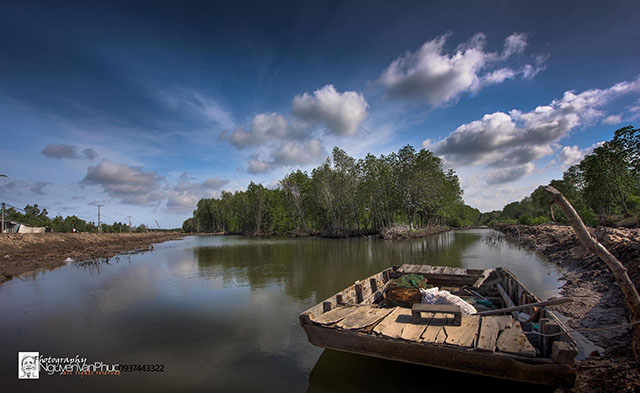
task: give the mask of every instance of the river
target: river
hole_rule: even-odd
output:
[[[17,278],[0,285],[1,346],[0,383],[4,391],[115,391],[162,392],[166,391],[273,392],[360,392],[421,391],[440,392],[469,391],[471,383],[475,391],[500,391],[515,388],[511,383],[321,349],[311,345],[298,324],[298,313],[355,282],[394,264],[411,263],[473,268],[507,267],[532,291],[544,299],[558,294],[559,268],[533,253],[496,238],[492,229],[478,229],[449,232],[417,240],[389,241],[375,239],[253,238],[230,236],[195,236],[156,245],[152,252],[121,256],[106,263],[77,263]],[[163,372],[132,372],[121,375],[40,375],[40,379],[28,381],[16,379],[18,351],[37,351],[42,356],[87,358],[89,362],[162,365]],[[529,388],[516,386],[520,392]]]

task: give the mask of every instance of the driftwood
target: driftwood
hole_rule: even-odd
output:
[[[568,298],[559,298],[546,301],[539,302],[510,307],[493,310],[478,312],[472,315],[479,315],[483,316],[501,314],[516,311],[523,310],[532,307],[539,307],[565,303],[570,302],[574,299]]]
[[[546,186],[545,190],[552,200],[564,213],[570,222],[580,242],[590,251],[602,259],[609,268],[613,274],[624,294],[627,306],[630,310],[632,314],[632,322],[640,321],[640,297],[633,283],[629,277],[626,268],[601,244],[591,236],[584,224],[575,210],[562,194],[558,190],[551,186]],[[640,351],[640,325],[634,325],[634,351],[637,362]]]

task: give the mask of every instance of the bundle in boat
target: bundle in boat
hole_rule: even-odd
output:
[[[424,276],[415,274],[405,274],[398,278],[392,280],[386,285],[384,305],[406,307],[410,308],[414,303],[421,303],[422,299],[422,295],[419,289],[428,289],[433,287]]]

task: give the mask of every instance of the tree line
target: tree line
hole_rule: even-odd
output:
[[[5,221],[12,221],[17,222],[31,226],[48,228],[55,232],[91,232],[98,232],[98,227],[96,223],[92,222],[88,222],[74,215],[65,217],[58,215],[52,219],[48,216],[48,212],[46,208],[41,209],[37,203],[33,205],[26,205],[24,209],[17,209],[13,207],[9,207],[5,212]],[[129,225],[119,222],[115,222],[112,224],[101,223],[102,233],[112,233],[129,232]],[[133,229],[132,232],[147,232],[148,228],[143,224]]]
[[[562,179],[551,181],[550,185],[561,191],[574,207],[585,223],[591,226],[601,225],[610,226],[637,226],[640,213],[640,129],[629,126],[617,130],[611,140],[596,148],[579,163],[568,168],[563,174]],[[532,225],[551,221],[550,201],[542,187],[538,187],[532,194],[522,200],[508,204],[502,210],[483,214],[482,223],[506,222]],[[567,222],[560,212],[556,211],[554,215],[557,221]]]
[[[408,144],[397,152],[377,157],[370,154],[363,159],[355,159],[337,147],[333,149],[332,156],[309,173],[298,170],[292,172],[279,181],[278,186],[272,189],[251,182],[245,191],[223,191],[218,198],[200,199],[192,216],[183,223],[184,232],[219,232],[257,235],[287,234],[302,235],[320,233],[329,236],[344,236],[352,234],[370,234],[397,225],[405,225],[412,229],[439,225],[464,226],[476,224],[481,216],[479,211],[462,203],[462,192],[458,178],[453,170],[445,170],[442,160],[426,149],[417,151]]]

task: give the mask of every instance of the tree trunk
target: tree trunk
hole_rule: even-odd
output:
[[[591,236],[584,224],[572,206],[558,190],[551,186],[546,186],[545,190],[549,195],[552,201],[565,213],[581,243],[590,251],[600,257],[610,269],[624,294],[627,306],[630,310],[632,315],[632,322],[636,322],[640,321],[640,297],[633,283],[628,276],[627,269],[601,244]],[[640,325],[634,325],[634,352],[636,356],[636,362],[640,351]]]

